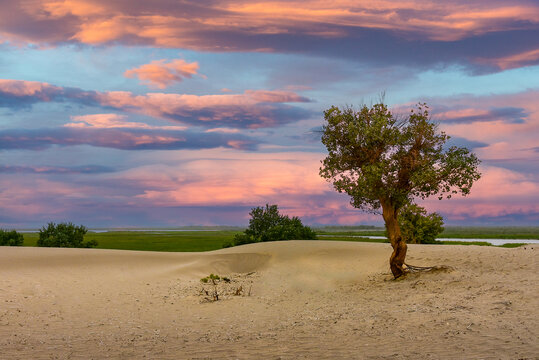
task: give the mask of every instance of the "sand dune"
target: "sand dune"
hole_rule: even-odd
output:
[[[84,249],[15,248],[0,247],[0,359],[98,359],[105,358],[196,359],[203,358],[278,359],[324,359],[337,358],[370,359],[535,359],[539,358],[539,313],[537,244],[515,249],[469,246],[410,246],[408,260],[415,265],[449,265],[453,271],[414,274],[400,281],[392,281],[387,264],[391,248],[386,244],[316,241],[291,241],[248,245],[204,253],[169,253]],[[211,273],[227,276],[233,281],[219,286],[220,301],[207,301],[200,278]],[[243,291],[237,296],[232,294],[240,287]]]

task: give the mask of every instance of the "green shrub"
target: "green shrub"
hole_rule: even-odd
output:
[[[22,246],[23,244],[23,235],[14,230],[8,231],[9,230],[0,229],[0,246]]]
[[[87,233],[87,228],[82,225],[76,226],[71,223],[61,223],[57,224],[50,222],[47,226],[40,229],[39,234],[39,238],[37,242],[37,246],[44,247],[58,247],[81,248],[88,248],[97,246],[99,244],[94,240],[83,242],[84,235]]]
[[[222,248],[226,248],[233,247],[234,245],[232,241],[225,241],[222,246]]]
[[[240,245],[258,242],[285,240],[291,240],[316,239],[316,234],[311,228],[304,226],[298,217],[294,217],[290,218],[286,215],[280,215],[278,209],[278,205],[268,205],[267,203],[265,207],[259,207],[253,208],[250,213],[249,227],[241,234],[237,234],[234,238],[234,245]]]
[[[444,229],[443,226],[443,217],[436,213],[427,214],[427,212],[424,208],[414,204],[410,204],[401,209],[398,217],[399,225],[400,226],[403,239],[408,243],[423,244],[430,244],[437,243],[436,238]]]
[[[240,234],[236,234],[234,237],[233,242],[233,246],[235,246],[247,244],[255,242],[252,237],[244,233]]]

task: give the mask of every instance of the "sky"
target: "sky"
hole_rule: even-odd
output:
[[[382,217],[353,209],[346,194],[339,194],[319,175],[320,161],[327,155],[318,131],[323,123],[323,111],[332,106],[374,104],[385,93],[384,101],[397,112],[405,112],[419,102],[426,102],[431,108],[432,117],[451,138],[450,144],[469,147],[481,160],[482,177],[473,187],[470,196],[440,201],[435,197],[417,203],[443,215],[447,225],[538,225],[539,219],[539,3],[535,0],[431,1],[427,0],[305,1],[210,0],[206,1],[138,0],[0,0],[0,228],[37,228],[50,221],[69,221],[91,227],[163,227],[193,225],[247,225],[250,208],[278,203],[281,213],[299,217],[307,224],[382,224]]]

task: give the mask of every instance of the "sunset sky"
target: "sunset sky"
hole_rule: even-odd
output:
[[[269,1],[239,0],[179,1],[165,0],[0,0],[0,227],[39,227],[50,221],[70,221],[92,227],[214,225],[247,225],[249,208],[278,203],[282,213],[301,217],[306,224],[382,224],[381,216],[363,213],[349,205],[349,197],[338,193],[317,174],[325,152],[317,131],[323,123],[323,111],[331,106],[374,104],[385,91],[385,101],[398,113],[404,113],[417,102],[428,102],[441,129],[452,137],[451,144],[470,147],[481,160],[482,179],[475,184],[470,196],[438,201],[436,197],[419,203],[442,214],[449,225],[530,225],[539,223],[539,7],[537,0],[421,1]]]

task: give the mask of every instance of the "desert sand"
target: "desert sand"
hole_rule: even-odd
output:
[[[447,265],[451,270],[411,274],[404,279],[392,280],[387,262],[392,249],[386,244],[317,241],[289,241],[254,244],[204,253],[167,253],[109,250],[0,247],[0,359],[303,359],[539,359],[539,288],[538,245],[529,245],[514,249],[472,246],[410,245],[406,262],[416,265]],[[231,283],[223,283],[219,301],[211,301],[199,279],[211,273],[229,277]]]

